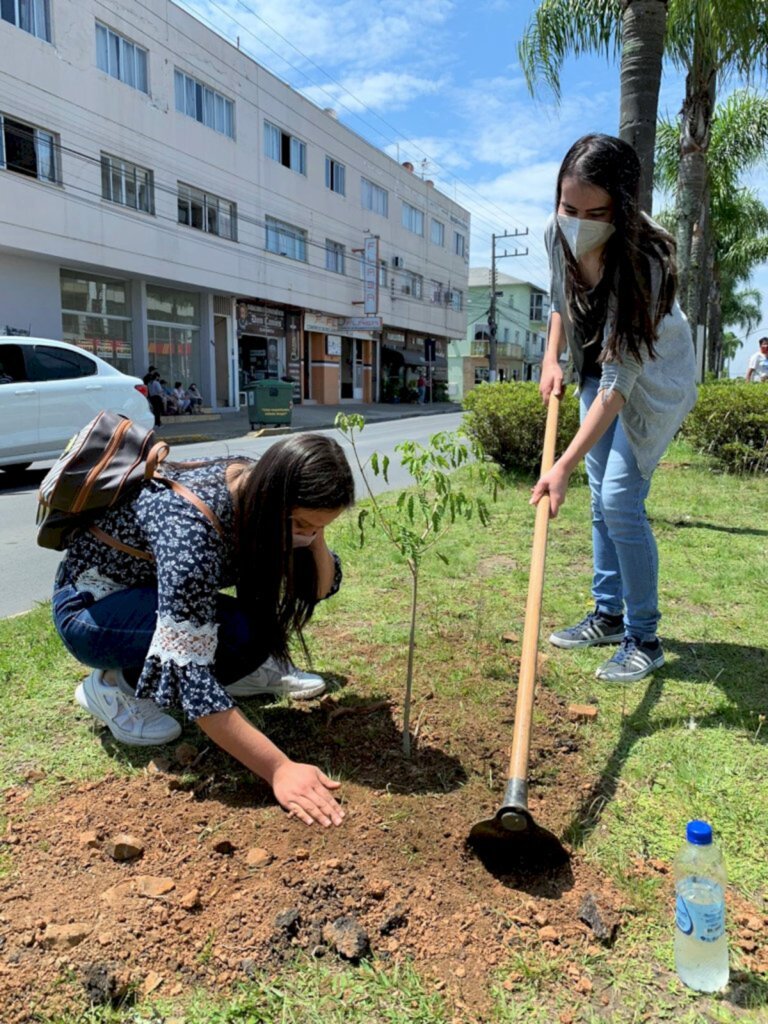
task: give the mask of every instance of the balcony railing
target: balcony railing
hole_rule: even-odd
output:
[[[509,358],[522,360],[523,356],[523,349],[521,345],[511,342],[497,342],[497,358]],[[490,345],[490,341],[474,340],[471,344],[470,354],[475,357],[488,357]]]

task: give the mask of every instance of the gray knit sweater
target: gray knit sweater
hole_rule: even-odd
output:
[[[689,324],[676,300],[671,311],[662,319],[654,346],[657,357],[638,360],[626,353],[620,361],[602,363],[600,389],[606,393],[616,388],[626,401],[619,416],[643,478],[649,479],[667,447],[697,399],[695,356]],[[565,258],[555,228],[556,222],[554,215],[549,218],[545,231],[545,241],[549,257],[551,276],[551,310],[560,314],[575,368],[580,377],[583,363],[583,351],[577,339],[565,292]],[[661,280],[660,270],[652,266],[652,309],[658,300]],[[610,300],[602,342],[604,346],[610,333],[610,319],[616,302]]]

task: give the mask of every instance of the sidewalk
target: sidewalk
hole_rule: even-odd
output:
[[[158,438],[168,441],[170,445],[239,438],[251,433],[263,435],[333,428],[336,415],[340,412],[348,414],[357,413],[363,415],[367,423],[388,421],[413,417],[462,412],[461,406],[456,403],[446,402],[423,405],[413,404],[370,404],[349,402],[339,405],[294,405],[291,425],[257,428],[252,433],[246,409],[207,416],[189,416],[167,417],[156,431]]]

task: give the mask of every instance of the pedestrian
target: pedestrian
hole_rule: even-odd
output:
[[[197,388],[195,383],[191,383],[187,389],[186,396],[190,403],[189,411],[192,413],[198,412],[202,406],[203,402],[202,396]]]
[[[190,411],[190,407],[191,403],[189,398],[187,398],[186,393],[181,381],[176,381],[172,392],[177,408],[177,412],[180,414]]]
[[[165,394],[160,380],[159,373],[154,372],[149,379],[148,388],[148,394],[149,402],[154,414],[156,427],[162,425],[162,417],[165,411]]]
[[[426,388],[426,380],[422,371],[420,373],[417,382],[417,398],[418,404],[425,404]]]
[[[147,388],[156,371],[156,367],[154,365],[150,365],[146,373],[142,378],[144,383]]]
[[[768,382],[768,337],[764,337],[759,340],[759,346],[758,351],[751,356],[748,363],[748,367],[746,375],[746,381],[763,382]]]
[[[557,179],[556,212],[547,225],[546,239],[551,271],[551,309],[547,347],[541,370],[540,392],[544,401],[563,394],[564,382],[559,359],[567,343],[580,384],[581,425],[567,449],[533,488],[532,504],[549,494],[551,515],[556,515],[565,498],[570,475],[584,457],[591,494],[594,611],[576,625],[552,633],[550,643],[569,649],[617,642],[619,650],[597,670],[597,678],[618,682],[640,680],[665,662],[658,634],[658,549],[644,509],[653,473],[663,453],[696,399],[694,350],[689,326],[675,298],[676,278],[672,237],[638,208],[640,164],[633,147],[617,138],[592,134],[579,139],[566,154]]]
[[[95,522],[99,535],[88,529],[77,534],[57,572],[53,601],[53,622],[70,654],[94,670],[76,689],[79,705],[107,726],[116,739],[127,745],[151,745],[173,741],[181,732],[179,723],[161,709],[179,709],[209,737],[271,786],[280,805],[306,823],[340,824],[344,814],[330,792],[339,786],[315,766],[292,760],[238,711],[234,698],[264,693],[296,697],[315,696],[319,689],[300,674],[269,678],[258,668],[270,657],[288,666],[290,641],[295,640],[305,650],[303,632],[318,602],[336,594],[341,582],[340,560],[326,545],[324,530],[354,499],[353,475],[337,441],[320,434],[299,434],[277,442],[257,461],[241,458],[164,465],[164,474],[186,489],[186,496],[152,478],[127,500],[104,512]],[[228,586],[236,586],[236,597],[220,593]]]

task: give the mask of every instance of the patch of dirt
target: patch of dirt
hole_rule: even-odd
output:
[[[404,761],[399,750],[398,709],[382,699],[334,695],[303,709],[279,709],[271,722],[277,742],[283,729],[304,737],[300,757],[342,772],[348,818],[339,830],[303,826],[277,809],[263,786],[233,772],[232,762],[199,746],[196,774],[157,758],[141,776],[69,787],[54,804],[26,809],[32,783],[4,793],[8,825],[0,841],[12,860],[13,873],[0,884],[0,1002],[3,1024],[20,1024],[47,1015],[153,994],[182,997],[193,985],[204,985],[220,994],[263,969],[277,970],[299,951],[345,964],[367,956],[384,965],[410,958],[427,982],[467,1009],[468,1019],[487,1020],[492,979],[515,952],[542,950],[564,960],[564,978],[577,999],[588,982],[571,962],[600,940],[581,916],[600,919],[604,941],[620,941],[624,902],[610,882],[576,854],[565,867],[491,875],[464,845],[470,826],[498,809],[511,735],[515,693],[503,695],[492,731],[480,731],[467,714],[460,738],[445,728],[455,710],[432,695],[420,705],[421,732],[412,762]],[[540,686],[536,716],[547,725],[536,729],[531,769],[531,810],[536,821],[560,835],[594,797],[596,780],[584,777],[579,751],[581,725],[568,720],[564,703]],[[766,959],[765,930],[752,909],[741,909],[754,957]],[[664,874],[665,864],[638,862],[633,872]],[[511,974],[503,984],[514,989],[517,980]],[[490,792],[489,770],[497,781]]]
[[[519,560],[504,554],[491,556],[480,561],[477,566],[476,572],[481,577],[488,577],[501,574],[519,569],[521,565]]]

